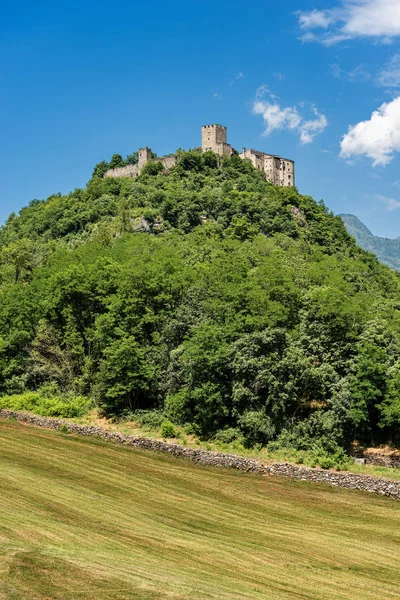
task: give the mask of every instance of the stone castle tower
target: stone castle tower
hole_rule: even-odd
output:
[[[227,128],[218,124],[208,125],[202,126],[202,150],[204,151],[211,150],[219,156],[231,156],[232,152],[232,147],[227,142]]]
[[[152,152],[150,148],[149,147],[145,147],[143,148],[139,148],[138,151],[138,164],[139,168],[143,167],[144,165],[152,159]]]

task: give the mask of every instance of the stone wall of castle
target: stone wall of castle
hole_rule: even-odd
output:
[[[138,164],[133,165],[125,165],[127,166],[111,169],[109,169],[104,175],[104,177],[129,177],[134,178],[139,175],[140,171]]]
[[[165,169],[168,170],[174,167],[178,163],[179,159],[176,155],[172,155],[168,156],[165,156],[160,159],[155,159],[156,162],[161,162]]]
[[[150,148],[146,147],[138,150],[138,163],[134,165],[129,165],[122,167],[110,169],[104,174],[104,177],[127,177],[134,178],[138,176],[145,165],[149,162],[160,162],[167,171],[176,165],[178,161],[178,157],[175,155],[170,155],[158,158],[152,158],[152,153]]]

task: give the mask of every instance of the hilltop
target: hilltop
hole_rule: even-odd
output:
[[[377,256],[379,260],[393,269],[400,270],[400,238],[393,239],[376,236],[354,215],[346,214],[340,215],[344,223],[349,234],[353,236],[361,247],[368,251],[372,252]]]
[[[234,442],[243,447],[293,447],[299,451],[312,452],[316,463],[325,466],[344,463],[350,444],[398,443],[400,438],[399,369],[400,343],[399,276],[357,245],[340,220],[325,205],[299,193],[295,188],[273,186],[251,163],[235,155],[221,159],[212,152],[180,152],[178,164],[167,171],[157,161],[146,164],[137,178],[102,178],[97,171],[84,189],[32,202],[17,215],[12,214],[0,233],[0,406],[76,418],[95,405],[102,415],[134,417],[161,426],[166,437],[174,428],[207,439]]]

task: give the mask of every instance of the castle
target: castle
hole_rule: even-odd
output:
[[[267,180],[274,184],[279,186],[290,187],[294,187],[294,161],[251,149],[242,148],[242,152],[238,154],[240,158],[250,160],[256,169],[263,171]],[[150,162],[159,162],[168,170],[177,164],[179,159],[177,155],[170,155],[157,158],[152,158],[151,148],[146,147],[138,149],[138,160],[137,164],[107,170],[104,177],[135,177],[139,175],[144,165]],[[226,156],[229,157],[233,154],[233,147],[227,143],[227,128],[221,125],[215,124],[211,125],[204,125],[202,128],[201,143],[202,141],[201,149],[203,152],[210,150],[220,157]]]

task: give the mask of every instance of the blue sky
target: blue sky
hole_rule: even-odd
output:
[[[89,1],[25,2],[5,4],[0,25],[0,133],[1,194],[0,222],[32,200],[86,185],[95,164],[115,153],[125,155],[146,144],[159,154],[199,145],[201,124],[216,122],[228,126],[228,141],[238,149],[245,146],[293,158],[296,162],[296,183],[301,192],[324,200],[333,211],[354,213],[377,235],[396,237],[400,235],[400,0],[288,0],[282,3],[261,0],[254,6],[234,0],[152,2],[146,3]]]

